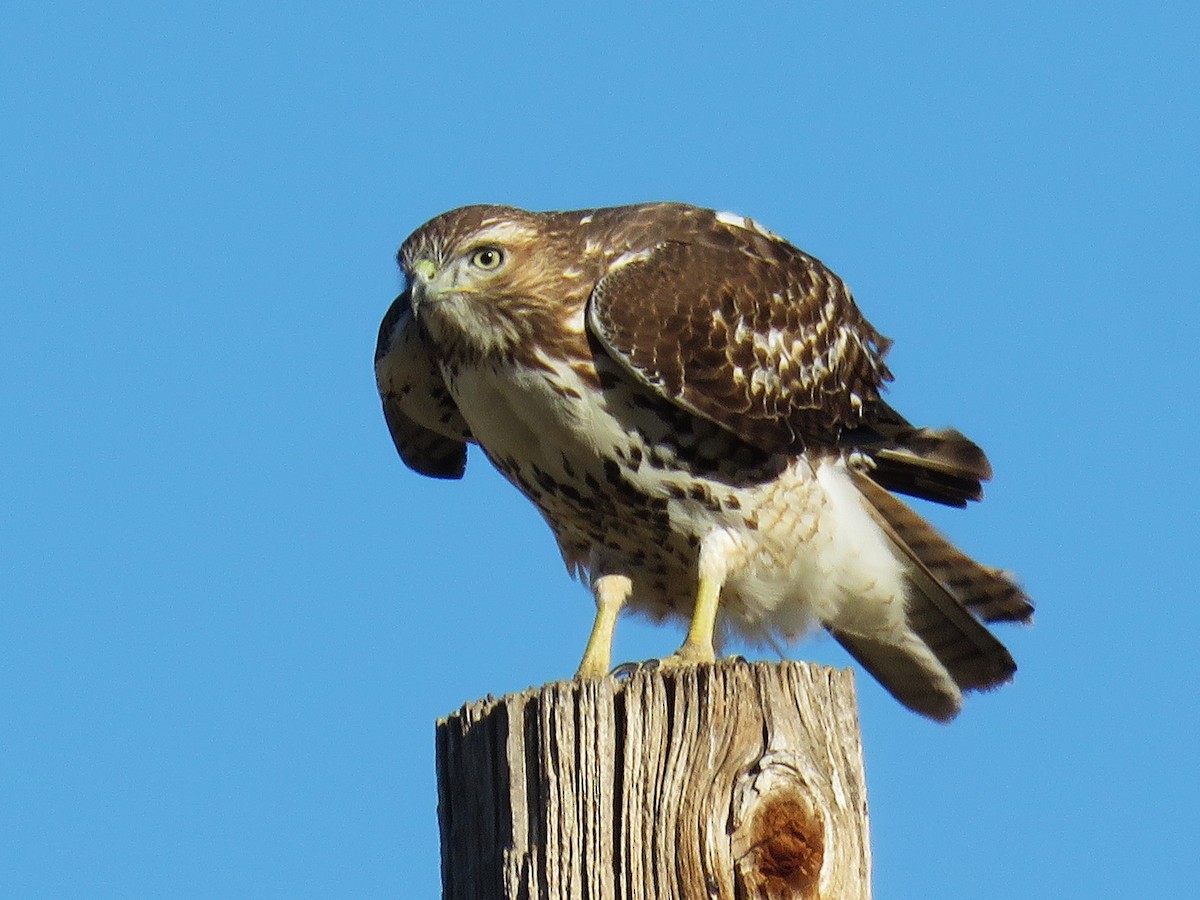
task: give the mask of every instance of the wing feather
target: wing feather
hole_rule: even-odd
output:
[[[466,444],[472,441],[470,431],[450,394],[413,316],[408,291],[400,295],[388,310],[381,324],[375,356],[376,379],[388,428],[400,457],[414,471],[432,477],[456,479],[463,476],[466,460]]]
[[[693,413],[718,423],[748,442],[769,451],[800,451],[812,440],[832,442],[843,429],[860,423],[863,405],[877,399],[882,384],[891,377],[882,359],[889,343],[863,318],[841,280],[817,260],[759,229],[731,225],[711,212],[706,220],[688,220],[692,226],[651,247],[618,258],[593,291],[588,305],[587,326],[607,352],[639,381]]]

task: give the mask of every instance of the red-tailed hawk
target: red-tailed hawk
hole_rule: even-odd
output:
[[[978,498],[991,470],[982,450],[956,431],[914,427],[881,399],[888,342],[862,316],[843,282],[820,262],[746,218],[680,204],[660,203],[594,210],[538,213],[500,206],[467,206],[436,217],[407,238],[398,256],[407,285],[381,322],[375,370],[388,426],[402,459],[417,472],[446,479],[462,477],[468,443],[477,443],[494,465],[538,507],[554,533],[569,570],[591,583],[598,614],[577,675],[591,678],[609,672],[614,621],[624,608],[690,622],[685,643],[661,665],[712,663],[715,641],[730,632],[758,642],[792,641],[817,624],[825,628],[901,702],[925,716],[947,721],[960,711],[963,691],[991,688],[1012,678],[1016,664],[983,622],[1031,619],[1033,605],[1008,574],[967,558],[895,495],[894,491],[960,507]]]

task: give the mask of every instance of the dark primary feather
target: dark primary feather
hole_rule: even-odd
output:
[[[465,444],[450,440],[419,425],[405,414],[401,403],[390,397],[383,397],[383,408],[385,419],[395,446],[404,463],[418,473],[434,478],[459,479],[464,475],[467,453]]]
[[[865,412],[863,424],[842,433],[837,442],[841,449],[866,453],[873,460],[872,479],[889,490],[952,506],[963,507],[970,501],[983,499],[982,482],[992,478],[991,466],[981,448],[954,429],[939,430],[915,427],[881,399],[876,399]]]

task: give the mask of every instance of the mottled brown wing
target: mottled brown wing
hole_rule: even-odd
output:
[[[390,307],[381,324],[375,356],[376,379],[388,428],[402,460],[412,469],[427,476],[442,478],[461,478],[465,470],[466,444],[472,440],[469,429],[447,389],[413,316],[408,293],[404,292]]]
[[[779,239],[715,220],[710,234],[687,240],[664,242],[620,264],[599,282],[589,302],[588,323],[594,335],[637,379],[691,411],[724,426],[748,442],[770,451],[799,451],[810,441],[832,442],[843,428],[858,425],[864,405],[876,399],[882,382],[891,378],[882,358],[888,344],[860,314],[843,282],[819,262]]]

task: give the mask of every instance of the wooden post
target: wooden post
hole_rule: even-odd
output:
[[[722,662],[714,666],[662,671],[642,670],[623,681],[612,678],[557,683],[467,705],[437,725],[437,758],[444,900],[737,900],[793,898],[847,900],[870,897],[870,861],[863,762],[851,672],[797,662],[767,663]]]

